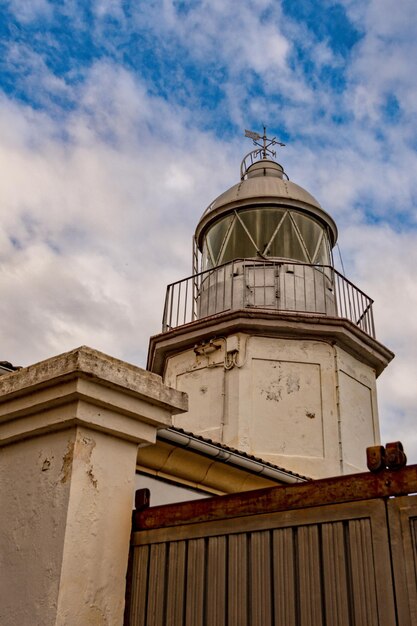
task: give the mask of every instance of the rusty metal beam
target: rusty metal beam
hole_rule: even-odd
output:
[[[133,511],[133,531],[153,529],[265,513],[347,502],[406,495],[417,492],[417,464],[394,471],[385,470],[376,474],[364,473],[323,479],[290,486],[279,486],[225,496],[214,497],[210,499],[153,507],[143,511]]]

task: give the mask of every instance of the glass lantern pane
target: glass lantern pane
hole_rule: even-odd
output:
[[[302,238],[310,256],[311,262],[312,262],[319,240],[324,229],[316,222],[310,218],[302,214],[295,212],[290,212],[300,232]]]
[[[207,245],[206,239],[203,243],[202,256],[202,271],[212,268],[214,265],[213,261],[211,257],[211,254]]]
[[[329,247],[327,243],[327,238],[325,234],[321,243],[318,249],[316,256],[313,260],[313,263],[325,265],[330,265],[329,252]]]
[[[229,215],[220,220],[216,223],[212,227],[207,234],[207,241],[208,247],[211,251],[213,260],[213,264],[217,265],[219,255],[224,239],[229,227],[231,222],[234,217],[233,215]]]
[[[297,234],[291,221],[287,214],[277,234],[274,238],[269,249],[268,256],[285,258],[304,262],[308,262],[305,252],[300,242]]]
[[[242,220],[253,238],[259,251],[263,254],[269,242],[285,212],[283,209],[278,209],[266,207],[252,210],[240,211],[239,216]]]
[[[257,251],[240,221],[236,219],[231,227],[231,231],[220,258],[218,260],[218,264],[225,263],[240,258],[248,258],[257,256]]]

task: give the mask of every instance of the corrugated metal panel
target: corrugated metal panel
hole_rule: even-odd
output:
[[[283,528],[285,529],[274,530],[272,536],[272,550],[273,568],[272,577],[274,604],[274,614],[276,626],[297,626],[296,595],[295,564],[295,551],[294,547],[295,532],[290,528]]]
[[[396,498],[388,501],[388,507],[392,552],[392,558],[397,602],[398,620],[399,626],[415,626],[417,622],[417,496]]]
[[[204,616],[205,576],[206,561],[205,546],[205,539],[191,539],[188,543],[187,565],[186,594],[185,626],[203,626]]]
[[[149,563],[148,566],[148,590],[146,622],[146,626],[165,626],[164,611],[165,579],[166,561],[167,563],[166,544],[161,544],[150,545]]]
[[[300,622],[301,626],[316,626],[323,623],[322,605],[321,574],[319,544],[319,537],[317,524],[309,526],[303,526],[298,529],[297,536],[297,558],[298,582],[296,590],[296,600],[300,608]]]
[[[146,607],[148,599],[148,576],[149,546],[143,546],[135,549],[133,553],[132,578],[131,591],[130,619],[132,624],[136,626],[145,626],[146,612]]]
[[[248,537],[250,545],[249,581],[250,607],[250,626],[262,626],[271,624],[272,607],[271,596],[271,573],[272,569],[270,543],[270,531],[252,532]]]
[[[349,540],[352,574],[353,596],[354,600],[353,607],[355,622],[359,626],[377,626],[379,625],[376,595],[375,567],[372,557],[372,551],[371,532],[369,520],[354,520],[349,523]]]
[[[227,552],[226,537],[212,537],[208,539],[207,552],[207,588],[206,611],[206,619],[205,626],[225,626],[226,622],[226,593],[227,589],[226,566],[226,558]]]
[[[341,522],[323,524],[322,529],[323,573],[323,585],[325,593],[325,610],[328,623],[340,626],[349,626],[352,622],[350,616],[349,607],[351,604],[351,592],[348,583],[348,574],[349,570],[348,561],[348,548],[347,544],[349,540],[348,532],[345,532],[345,524]]]
[[[227,596],[228,602],[228,626],[248,626],[248,540],[247,534],[239,534],[228,536],[228,592]]]
[[[384,499],[364,502],[334,505],[182,526],[136,533],[132,569],[132,584],[130,626],[276,626],[392,626],[396,624],[385,503]],[[414,525],[411,534],[416,555],[416,529]]]
[[[168,567],[166,603],[167,607],[166,616],[166,626],[174,626],[177,624],[183,624],[184,614],[185,581],[186,561],[186,541],[178,541],[169,543],[169,556]]]

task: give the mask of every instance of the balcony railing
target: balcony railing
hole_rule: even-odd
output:
[[[167,288],[163,320],[163,333],[196,320],[227,311],[248,308],[255,308],[289,312],[303,312],[348,319],[370,336],[375,337],[372,308],[373,300],[331,266],[315,265],[284,261],[261,261],[250,259],[239,259],[170,284]]]

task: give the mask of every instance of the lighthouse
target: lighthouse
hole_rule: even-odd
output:
[[[162,332],[150,339],[148,369],[161,375],[168,386],[188,393],[189,411],[173,418],[175,427],[236,449],[297,473],[317,478],[361,471],[366,468],[365,448],[380,442],[376,387],[376,379],[395,355],[375,338],[371,298],[335,269],[332,252],[338,237],[336,223],[310,193],[290,180],[281,165],[275,160],[277,139],[267,137],[265,127],[262,135],[245,131],[256,147],[242,160],[239,181],[209,204],[197,225],[193,240],[193,267],[191,276],[167,286]]]

